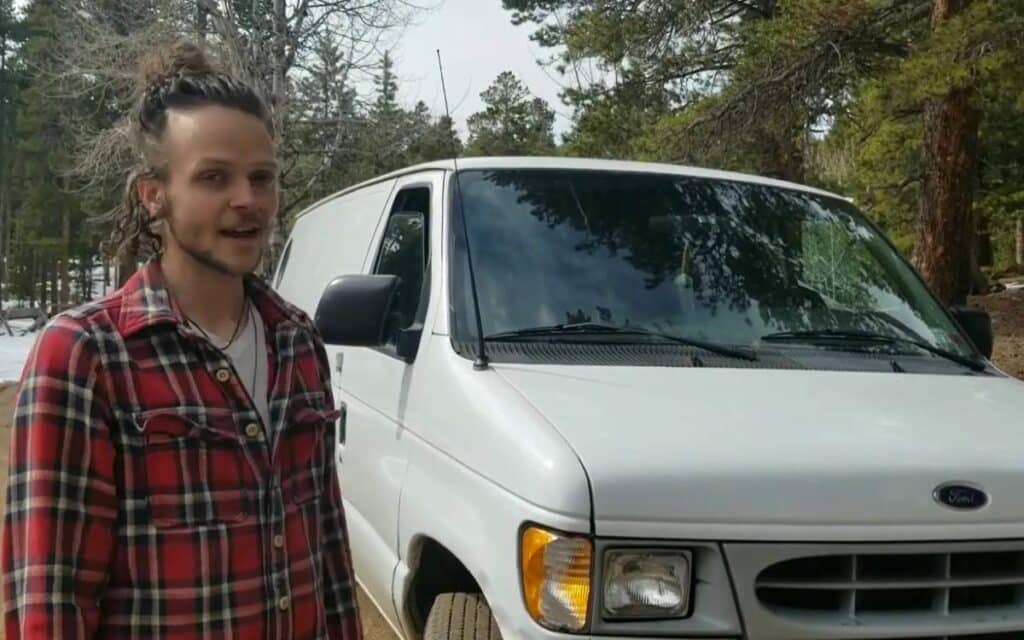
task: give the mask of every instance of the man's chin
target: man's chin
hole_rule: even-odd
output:
[[[262,261],[263,251],[251,258],[240,258],[228,259],[205,253],[198,253],[189,252],[190,256],[198,263],[204,267],[222,276],[237,277],[241,278],[254,273]]]
[[[255,272],[258,268],[260,264],[260,260],[256,260],[255,262],[235,263],[222,263],[221,266],[223,268],[222,273],[223,273],[237,277],[245,277]]]

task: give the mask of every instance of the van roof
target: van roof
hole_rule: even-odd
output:
[[[787,181],[749,174],[665,163],[642,162],[618,160],[545,156],[511,157],[470,157],[457,159],[458,170],[502,169],[559,169],[637,173],[651,173],[715,179],[766,185],[795,190],[836,198],[849,199],[835,193]],[[297,218],[324,203],[375,183],[427,170],[455,171],[456,159],[443,159],[410,166],[376,177],[340,190],[307,207],[296,216]]]

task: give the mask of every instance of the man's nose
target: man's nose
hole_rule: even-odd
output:
[[[233,207],[246,209],[255,206],[257,199],[257,194],[255,186],[246,178],[240,178],[233,183],[229,204]]]

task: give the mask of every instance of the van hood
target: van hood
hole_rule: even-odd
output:
[[[494,368],[554,425],[581,459],[591,481],[594,524],[597,535],[638,537],[749,540],[907,540],[1024,537],[1024,383],[1008,378],[960,375],[928,375],[764,370],[500,365]],[[935,498],[936,488],[952,481],[983,489],[989,496],[988,506],[975,510],[953,510]]]

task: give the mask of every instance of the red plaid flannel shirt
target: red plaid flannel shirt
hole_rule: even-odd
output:
[[[271,425],[264,425],[228,360],[186,324],[169,302],[157,261],[141,268],[119,292],[56,317],[39,336],[22,378],[13,428],[2,554],[6,640],[99,638],[180,640],[207,638],[351,640],[361,637],[343,507],[333,456],[336,418],[325,351],[308,317],[279,298],[256,278],[247,279],[247,288],[267,327]]]

